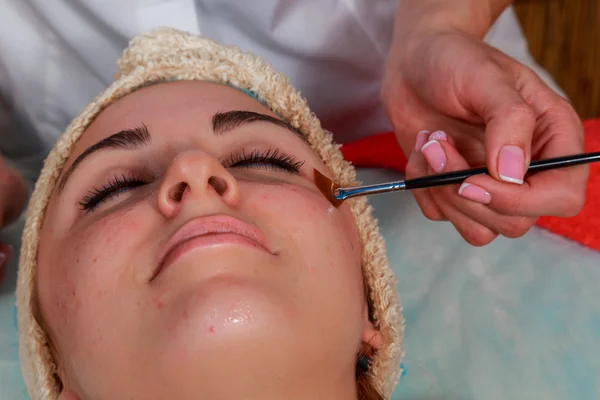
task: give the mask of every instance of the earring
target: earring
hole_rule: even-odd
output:
[[[356,372],[357,376],[359,376],[368,371],[369,369],[370,362],[370,358],[366,355],[362,355],[358,358]]]

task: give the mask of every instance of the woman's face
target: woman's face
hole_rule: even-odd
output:
[[[306,388],[308,379],[314,387],[353,383],[356,356],[363,342],[377,343],[379,337],[368,320],[361,276],[359,237],[351,214],[346,205],[334,210],[312,182],[313,167],[327,172],[321,160],[297,133],[285,126],[273,113],[249,96],[226,86],[200,82],[177,82],[154,85],[137,91],[117,101],[100,114],[77,143],[62,172],[59,187],[51,197],[43,228],[39,254],[38,289],[41,313],[58,354],[64,398],[117,399],[196,398],[200,392],[207,398],[240,398],[264,393]]]

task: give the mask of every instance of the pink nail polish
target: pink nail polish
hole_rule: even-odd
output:
[[[426,130],[425,130],[418,132],[416,139],[415,149],[416,151],[420,151],[423,146],[427,141],[427,139],[430,134],[430,132]]]
[[[428,140],[447,141],[447,134],[443,131],[439,130],[434,132],[429,136]]]
[[[507,145],[500,150],[498,162],[498,172],[501,179],[508,182],[522,185],[525,173],[525,159],[523,150],[517,146]]]
[[[446,156],[444,151],[442,147],[438,141],[434,140],[429,140],[421,149],[428,163],[433,170],[438,173],[442,171],[446,164]]]
[[[489,204],[491,201],[491,195],[481,187],[464,182],[460,187],[458,193],[461,196],[478,203],[485,204]]]

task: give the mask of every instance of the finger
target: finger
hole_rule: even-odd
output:
[[[458,189],[456,184],[432,189],[432,197],[451,222],[456,222],[449,217],[448,211],[442,204],[447,203],[460,213],[451,213],[458,218],[464,219],[465,217],[487,228],[491,231],[512,238],[520,237],[529,231],[536,219],[517,216],[513,217],[503,215],[485,206],[491,201],[491,195],[481,187],[465,182]],[[445,141],[440,141],[439,145],[447,159],[444,172],[467,169],[468,165],[455,148]],[[466,221],[460,223],[462,232],[465,236],[472,236],[469,232],[465,232]],[[477,240],[471,237],[471,241]]]
[[[421,131],[417,136],[415,146],[412,151],[409,158],[406,169],[406,175],[407,179],[410,179],[423,176],[427,174],[427,163],[421,151],[422,146],[426,143],[430,133],[429,131]],[[423,215],[428,219],[434,221],[442,221],[447,219],[433,200],[428,189],[420,189],[418,190],[413,190],[412,193],[420,208]]]
[[[539,148],[539,158],[542,159],[584,153],[584,134],[583,125],[578,115],[568,102],[548,88],[534,72],[527,69],[524,71],[526,82],[522,91],[529,97],[536,114],[541,117],[537,142],[543,143],[543,147]],[[534,200],[542,190],[548,190],[552,192],[548,197],[554,197],[557,203],[560,199],[560,204],[553,205],[543,215],[572,216],[578,214],[585,202],[586,189],[589,173],[589,165],[542,172],[526,178],[533,190],[530,194]]]
[[[522,184],[531,153],[531,144],[536,122],[534,111],[517,90],[515,81],[495,63],[480,70],[480,75],[464,87],[467,102],[466,106],[482,117],[486,127],[485,135],[486,163],[491,175],[498,180],[518,184]]]
[[[486,245],[492,242],[499,234],[488,227],[474,220],[460,209],[455,207],[451,204],[443,201],[438,201],[438,206],[442,212],[448,219],[463,238],[467,242],[472,245],[478,247]]]
[[[458,190],[457,194],[464,199],[471,200],[461,204],[463,212],[475,221],[486,226],[493,231],[498,233],[503,236],[510,238],[518,238],[526,234],[536,222],[537,218],[533,217],[517,216],[513,216],[502,214],[491,208],[487,205],[483,205],[481,200],[491,199],[491,195],[484,189],[466,180]]]
[[[491,200],[487,207],[503,215],[522,216],[535,218],[542,216],[570,217],[577,214],[583,206],[585,201],[585,184],[582,189],[576,188],[566,189],[557,183],[568,181],[572,174],[570,171],[558,169],[556,170],[545,171],[527,178],[524,184],[520,186],[514,185],[507,185],[497,181],[490,177],[482,175],[469,178],[467,182],[482,188],[490,194]],[[582,166],[568,168],[578,169]],[[564,185],[571,185],[567,182]]]
[[[456,195],[457,185],[450,185],[430,189],[431,198],[444,215],[461,235],[465,241],[475,246],[482,246],[488,244],[496,238],[498,234],[483,223],[475,220],[469,215],[464,212],[462,205],[468,201],[460,198]],[[443,132],[439,131],[429,136],[428,141],[422,148],[422,152],[428,164],[428,174],[447,172],[467,168],[468,164],[448,141],[448,136]],[[479,206],[483,208],[486,206],[480,204]]]
[[[532,217],[512,216],[502,215],[487,207],[481,207],[481,205],[475,202],[463,208],[463,212],[475,221],[487,227],[494,232],[508,238],[519,238],[525,235],[534,225],[537,219]]]
[[[556,170],[545,171],[527,177],[524,186],[506,185],[482,176],[472,178],[492,195],[493,200],[489,207],[503,214],[535,217],[547,215],[565,217],[576,215],[584,205],[587,180],[589,173],[589,166],[577,166]],[[580,153],[584,151],[584,136],[581,121],[569,103],[546,86],[533,71],[522,67],[518,84],[532,108],[535,115],[540,117],[538,124],[535,143],[538,147],[535,151],[541,159]]]

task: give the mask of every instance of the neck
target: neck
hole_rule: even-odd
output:
[[[322,374],[321,376],[313,375],[304,377],[299,374],[294,376],[285,376],[285,374],[270,373],[262,376],[244,377],[241,382],[238,376],[231,376],[231,379],[222,386],[216,387],[211,390],[202,389],[203,397],[214,399],[274,400],[286,399],[293,400],[306,400],[320,399],[337,400],[357,400],[356,385],[353,374],[347,379],[337,381],[333,380],[331,375]]]

